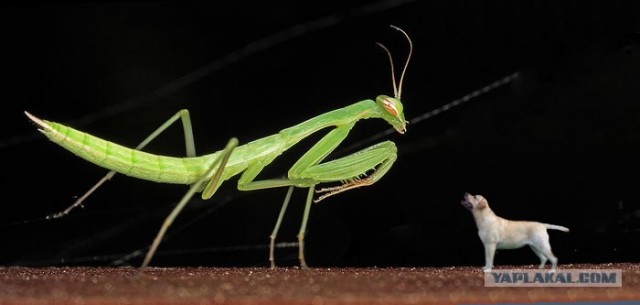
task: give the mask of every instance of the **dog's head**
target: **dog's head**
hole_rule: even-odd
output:
[[[464,207],[471,211],[475,210],[474,209],[478,210],[482,210],[488,207],[488,205],[487,201],[483,196],[479,195],[472,195],[468,193],[464,193],[463,199],[461,203]]]

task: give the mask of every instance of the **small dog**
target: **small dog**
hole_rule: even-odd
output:
[[[534,252],[541,259],[540,269],[544,268],[547,260],[550,260],[552,264],[551,272],[555,272],[557,265],[557,259],[551,251],[547,229],[551,229],[569,232],[568,228],[561,226],[536,222],[526,221],[512,221],[504,219],[496,215],[489,207],[487,200],[481,195],[471,195],[466,193],[461,203],[466,208],[472,212],[478,229],[479,236],[484,245],[485,251],[485,265],[483,269],[484,272],[490,272],[493,266],[494,253],[496,249],[514,249],[529,245]]]

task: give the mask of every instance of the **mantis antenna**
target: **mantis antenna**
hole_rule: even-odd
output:
[[[387,53],[390,63],[392,80],[394,92],[394,97],[400,100],[401,96],[402,88],[404,76],[409,63],[412,56],[413,46],[411,39],[405,31],[398,27],[390,24],[390,27],[401,32],[406,38],[408,42],[409,46],[409,52],[404,66],[401,74],[400,79],[398,84],[396,84],[395,76],[393,59],[390,51],[384,45],[380,43],[375,43],[380,47]]]

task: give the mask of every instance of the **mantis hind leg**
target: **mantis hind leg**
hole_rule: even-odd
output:
[[[154,131],[135,147],[136,150],[140,150],[147,146],[152,141],[174,123],[179,119],[181,120],[183,127],[187,157],[193,157],[196,155],[194,139],[189,111],[185,109],[182,109],[175,114]],[[62,211],[46,217],[47,219],[58,218],[66,215],[75,208],[82,205],[82,202],[94,192],[103,184],[112,178],[117,173],[114,171],[110,171],[101,179],[71,205]]]
[[[192,197],[204,187],[203,193],[211,189],[215,190],[221,182],[222,174],[232,152],[238,144],[238,140],[235,138],[230,139],[222,153],[218,156],[210,166],[205,175],[190,187],[188,191],[165,219],[162,225],[145,257],[143,264],[141,265],[141,269],[146,267],[150,262],[168,228],[173,222]],[[213,191],[211,191],[211,195],[213,195]]]

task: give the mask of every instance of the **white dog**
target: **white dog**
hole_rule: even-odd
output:
[[[557,265],[557,259],[551,251],[547,229],[551,229],[569,232],[569,229],[561,226],[529,221],[512,221],[504,219],[496,215],[489,207],[487,200],[481,195],[471,195],[466,193],[462,202],[463,206],[472,212],[478,229],[479,236],[484,245],[485,251],[485,265],[483,269],[484,272],[490,272],[493,266],[494,253],[496,249],[514,249],[529,245],[541,261],[539,268],[543,268],[549,259],[552,264],[551,272],[555,272]]]

